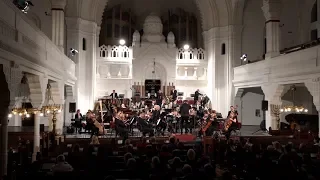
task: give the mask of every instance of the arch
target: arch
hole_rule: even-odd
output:
[[[203,31],[209,30],[214,27],[223,26],[227,25],[229,17],[230,9],[230,5],[228,5],[226,1],[202,0],[194,0],[200,14],[201,22]],[[102,18],[104,10],[107,5],[108,0],[98,0],[84,1],[68,0],[67,7],[74,7],[72,8],[67,8],[67,16],[72,17],[80,17],[86,20],[93,21],[97,23],[99,27],[102,22]]]
[[[147,79],[151,79],[150,74],[151,76],[150,71],[153,71],[153,68],[155,68],[155,78],[160,78],[161,82],[162,85],[167,82],[167,73],[166,69],[161,63],[157,62],[155,62],[155,66],[154,67],[154,62],[152,61],[148,63],[144,68],[144,77],[142,78]]]
[[[28,12],[28,15],[32,21],[32,23],[33,21],[35,25],[40,29],[41,29],[41,19],[39,18],[40,17],[35,14],[36,13],[30,12]]]

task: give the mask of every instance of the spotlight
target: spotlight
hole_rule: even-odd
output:
[[[247,54],[243,54],[240,58],[241,60],[246,61],[247,61]]]
[[[11,118],[12,116],[12,114],[8,114],[8,118]]]
[[[191,47],[187,44],[185,44],[184,47],[185,50],[187,50]]]
[[[13,0],[13,2],[22,12],[26,14],[30,8],[30,6],[34,6],[32,2],[31,1],[21,0]]]
[[[26,117],[29,118],[31,116],[28,114],[26,114]]]
[[[70,55],[73,56],[74,56],[79,53],[78,50],[74,49],[75,48],[70,48]]]
[[[119,42],[119,44],[123,46],[124,44],[125,46],[126,41],[124,39],[120,39]]]

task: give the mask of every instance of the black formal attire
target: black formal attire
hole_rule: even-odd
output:
[[[111,99],[117,99],[118,98],[118,94],[116,93],[112,93],[109,95],[113,98]]]
[[[163,98],[163,93],[158,93],[157,96],[157,104],[160,105],[161,105]]]
[[[194,104],[196,104],[199,99],[199,96],[202,94],[198,91],[195,91],[194,98]]]
[[[237,117],[238,113],[237,111],[234,111],[234,115],[235,114],[233,118],[235,121],[236,119],[236,122],[232,122],[232,123],[231,125],[225,133],[226,138],[229,139],[231,135],[231,132],[237,129],[238,123]],[[231,112],[230,110],[228,113],[228,117],[230,116]],[[228,118],[227,120],[229,120]]]
[[[76,133],[78,133],[79,132],[81,128],[81,124],[82,114],[81,113],[77,113],[76,115],[75,113],[75,123]]]
[[[188,133],[188,124],[190,124],[189,121],[189,111],[191,108],[191,106],[189,104],[185,103],[183,103],[180,107],[181,120],[180,121],[180,130],[182,135],[183,131],[183,128],[185,128],[185,133]],[[184,126],[185,125],[187,126]]]
[[[172,90],[170,93],[170,94],[172,97],[172,101],[175,101],[177,98],[177,90]]]
[[[149,134],[149,136],[154,136],[154,131],[152,127],[153,126],[149,124],[146,120],[141,118],[142,117],[138,117],[138,121],[137,119],[138,123],[139,129],[143,134],[144,137],[147,134]]]
[[[125,140],[128,139],[128,135],[129,131],[127,127],[123,121],[117,118],[115,120],[115,126],[116,124],[115,130],[116,128],[116,133],[120,135],[123,139],[123,144]]]

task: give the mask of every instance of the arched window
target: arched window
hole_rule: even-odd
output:
[[[224,42],[221,46],[221,55],[225,55],[226,51],[226,46]]]
[[[312,8],[311,15],[311,23],[318,21],[317,20],[317,2],[315,2]]]
[[[83,48],[82,48],[85,52],[86,50],[86,39],[84,37],[82,42]]]

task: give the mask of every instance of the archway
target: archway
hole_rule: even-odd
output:
[[[167,79],[167,71],[165,67],[161,64],[157,62],[149,62],[144,68],[144,80],[151,79],[157,79],[161,80],[161,84],[164,85],[165,85],[168,80]]]

